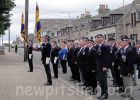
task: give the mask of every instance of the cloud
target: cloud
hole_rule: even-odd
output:
[[[75,18],[81,14],[82,12],[83,14],[85,9],[90,10],[92,15],[96,15],[97,13],[98,7],[99,9],[99,4],[108,4],[110,9],[115,9],[122,6],[123,4],[123,0],[29,0],[29,5],[30,3],[29,10],[29,33],[33,33],[34,32],[35,22],[35,11],[36,3],[37,1],[40,8],[40,17],[43,18],[67,18],[69,17],[68,12],[71,12],[71,18]],[[16,36],[16,33],[19,37],[20,35],[21,15],[23,11],[24,13],[25,7],[25,0],[15,0],[16,6],[11,13],[13,14],[11,24],[12,22],[11,29],[11,40],[14,40]],[[125,0],[125,4],[131,3],[134,0]],[[8,34],[7,36],[7,33],[4,37],[5,41],[7,41]]]

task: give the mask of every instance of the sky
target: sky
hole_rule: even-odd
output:
[[[35,19],[35,12],[36,2],[38,3],[40,10],[40,17],[41,19],[54,18],[69,18],[69,14],[67,13],[70,13],[70,17],[73,18],[78,18],[76,17],[81,15],[80,14],[84,13],[86,8],[86,10],[91,12],[92,16],[97,15],[98,11],[97,13],[100,4],[108,4],[109,8],[112,10],[120,7],[123,6],[123,0],[33,0],[29,0],[29,33],[34,33]],[[24,13],[25,5],[25,0],[15,0],[16,7],[10,13],[14,15],[11,18],[11,41],[15,40],[16,38],[16,36],[20,36],[20,34],[21,28],[20,30],[21,24],[21,15],[23,11]],[[6,35],[4,37],[4,42],[7,42],[8,40],[8,31],[6,31]],[[132,3],[133,0],[124,0],[125,1],[125,5],[128,4]]]

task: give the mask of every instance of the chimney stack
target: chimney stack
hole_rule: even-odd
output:
[[[111,9],[109,9],[107,4],[101,4],[100,6],[99,4],[98,14],[102,16],[109,14],[110,10]]]
[[[81,14],[81,18],[84,18],[86,16],[83,14]]]

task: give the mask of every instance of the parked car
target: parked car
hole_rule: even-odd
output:
[[[15,46],[15,44],[11,44],[11,48],[14,48]]]
[[[40,51],[41,49],[41,48],[40,44],[33,44],[33,50],[36,51]]]
[[[24,48],[24,44],[20,44],[19,43],[18,48]]]

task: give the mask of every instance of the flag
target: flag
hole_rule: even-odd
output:
[[[36,37],[39,43],[41,43],[41,33],[42,31],[41,26],[39,12],[39,8],[37,3],[36,5]]]
[[[22,12],[21,23],[21,36],[24,40],[25,41],[26,41],[26,37],[25,28],[24,16]]]

